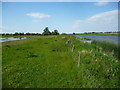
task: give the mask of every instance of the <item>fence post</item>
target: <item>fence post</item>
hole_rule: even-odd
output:
[[[78,57],[78,65],[77,65],[79,69],[80,63],[80,58],[81,54],[79,50],[78,53],[79,54]]]

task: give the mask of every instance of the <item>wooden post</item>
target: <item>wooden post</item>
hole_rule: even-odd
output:
[[[68,41],[66,41],[66,44],[68,44]]]
[[[75,47],[73,44],[72,51],[72,53]]]
[[[114,50],[112,50],[111,55],[112,57],[114,54]]]
[[[80,58],[81,54],[79,50],[78,53],[79,54],[78,57],[78,65],[77,65],[79,69],[80,63]]]

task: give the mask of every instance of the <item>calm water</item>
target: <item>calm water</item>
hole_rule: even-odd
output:
[[[89,35],[75,35],[73,36],[84,38],[89,38],[93,40],[101,41],[105,41],[117,44],[120,44],[120,40],[119,42],[120,38],[120,36],[97,36],[93,35],[95,36]]]
[[[11,41],[16,40],[27,39],[27,37],[3,37],[1,38],[0,36],[0,42]]]

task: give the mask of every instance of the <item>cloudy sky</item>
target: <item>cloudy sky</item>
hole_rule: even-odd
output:
[[[53,29],[58,29],[60,33],[64,33],[63,32],[67,33],[80,32],[78,33],[87,32],[93,32],[93,31],[97,32],[116,31],[118,30],[118,3],[116,2],[2,2],[2,31],[3,33],[26,32],[39,32],[41,33],[45,27],[49,27],[50,31],[55,30]]]

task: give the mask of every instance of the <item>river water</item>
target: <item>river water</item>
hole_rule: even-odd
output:
[[[87,38],[98,41],[104,41],[116,44],[120,44],[120,36],[103,36],[89,35],[74,35],[74,36],[83,38]]]
[[[0,42],[10,41],[17,40],[27,39],[27,37],[0,37]]]

